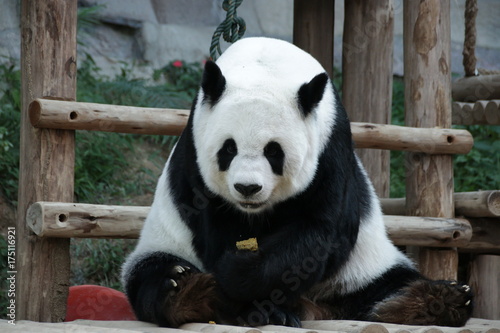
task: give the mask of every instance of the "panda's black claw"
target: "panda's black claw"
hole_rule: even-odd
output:
[[[176,281],[172,279],[170,279],[170,283],[173,288],[177,288],[178,285]]]
[[[287,318],[286,314],[280,311],[275,311],[275,312],[271,314],[269,318],[269,322],[270,324],[281,325],[285,326],[287,322]]]
[[[294,316],[295,317],[291,317],[290,320],[289,325],[286,326],[289,326],[299,328],[303,327],[302,326],[302,324],[299,318]]]
[[[277,325],[301,328],[301,322],[299,318],[292,312],[284,309],[276,308],[273,311],[270,315],[268,320],[270,324]]]

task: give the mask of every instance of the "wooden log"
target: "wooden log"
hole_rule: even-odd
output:
[[[145,134],[179,135],[186,124],[189,114],[189,110],[165,109],[149,109],[137,107],[108,105],[104,104],[73,102],[38,99],[31,104],[30,113],[33,126],[41,128],[92,130]],[[432,154],[464,154],[469,152],[473,145],[473,139],[470,133],[464,130],[429,128],[411,128],[393,125],[382,125],[352,122],[351,128],[357,148],[370,148],[400,150],[424,152]]]
[[[462,125],[500,125],[500,100],[479,100],[474,103],[457,102],[453,102],[453,124]]]
[[[393,59],[393,35],[394,17],[392,0],[371,1],[354,0],[345,2],[345,12],[342,53],[343,103],[351,121],[356,121],[384,124],[390,123],[392,94],[393,73],[392,69]],[[390,181],[390,152],[386,150],[361,149],[357,152],[372,182],[376,192],[381,197],[389,197]]]
[[[333,77],[333,52],[334,30],[334,18],[335,0],[294,0],[293,44],[306,51],[318,60],[328,73],[330,77]]]
[[[74,132],[66,130],[38,129],[31,126],[28,115],[28,105],[32,100],[46,96],[74,100],[76,96],[76,43],[77,1],[53,0],[41,1],[21,0],[21,131],[18,206],[17,243],[16,320],[23,319],[58,322],[63,320],[65,316],[70,274],[69,239],[57,239],[39,238],[34,235],[26,224],[25,217],[28,206],[32,203],[40,200],[73,202],[74,184]]]
[[[365,123],[351,123],[351,128],[356,148],[367,148],[397,150],[417,152],[432,154],[464,154],[468,152],[472,149],[473,143],[472,137],[468,131],[451,129],[435,128],[425,128],[407,127],[392,125],[384,125]]]
[[[118,206],[83,204],[48,202],[37,202],[29,207],[27,215],[27,223],[36,235],[43,237],[78,238],[138,238],[145,219],[151,207]]]
[[[450,0],[405,1],[403,11],[404,38],[405,106],[405,125],[413,127],[438,127],[447,128],[451,127],[451,89],[450,54],[451,42],[450,19]],[[454,213],[453,202],[453,174],[452,157],[448,155],[429,155],[418,153],[409,153],[407,157],[407,173],[406,182],[407,214],[411,216],[428,216],[452,218]],[[457,279],[458,255],[455,249],[442,249],[422,248],[418,250],[417,258],[421,272],[431,279]]]
[[[467,220],[454,218],[437,218],[409,216],[391,216],[385,215],[384,219],[388,234],[392,241],[397,245],[427,246],[438,247],[461,247],[467,245],[472,236],[472,228]]]
[[[496,190],[494,191],[485,191],[471,192],[455,193],[454,197],[455,215],[459,216],[474,217],[496,217],[500,216],[500,191]],[[391,215],[405,215],[406,209],[406,198],[381,198],[380,200],[384,214]]]
[[[479,75],[459,79],[452,83],[452,98],[456,101],[472,103],[478,100],[485,100],[500,99],[500,75]]]
[[[473,113],[474,103],[456,102],[452,102],[452,123],[459,125],[470,125],[474,124],[474,118],[475,118]]]
[[[469,283],[473,290],[475,295],[474,302],[473,316],[477,318],[481,318],[497,320],[500,319],[500,256],[496,255],[478,255],[472,262],[470,269],[470,274]],[[496,297],[491,297],[491,295],[496,295]]]
[[[376,330],[373,332],[384,332],[376,329],[378,328],[374,325],[380,325],[391,333],[478,333],[499,333],[500,321],[495,321],[475,318],[471,318],[464,327],[427,326],[404,325],[385,323],[376,323],[364,321],[342,320],[325,320],[303,321],[302,324],[303,328],[308,330],[308,333],[312,330],[324,333],[328,332],[361,333],[371,333],[370,327]]]
[[[455,193],[455,209],[456,215],[471,217],[496,217],[500,216],[500,193],[499,189],[494,191],[483,191],[459,193]]]
[[[36,234],[41,237],[80,238],[137,238],[150,208],[149,207],[115,206],[50,202],[37,202],[30,206],[27,216],[27,223]],[[386,216],[385,220],[390,237],[398,244],[424,245],[435,246],[466,246],[471,237],[472,229],[466,220],[458,219],[442,219],[419,217]]]
[[[45,128],[83,130],[95,130],[99,131],[142,134],[175,135],[180,135],[183,129],[186,125],[189,114],[188,110],[132,107],[128,106],[120,106],[92,103],[81,103],[42,99],[37,99],[31,103],[29,110],[29,114],[32,125],[38,128]]]
[[[492,100],[487,103],[487,104],[484,110],[484,112],[486,120],[486,125],[500,125],[500,100]]]

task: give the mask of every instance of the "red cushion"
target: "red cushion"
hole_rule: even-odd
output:
[[[125,294],[116,290],[110,288],[94,285],[81,285],[79,286],[73,286],[69,288],[69,295],[67,303],[67,311],[65,321],[72,321],[78,319],[101,320],[137,320]]]

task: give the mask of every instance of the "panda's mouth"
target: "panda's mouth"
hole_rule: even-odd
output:
[[[246,209],[257,209],[261,207],[266,203],[264,202],[239,202],[240,206]]]

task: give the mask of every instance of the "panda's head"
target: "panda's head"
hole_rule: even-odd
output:
[[[303,191],[311,183],[316,171],[318,159],[328,139],[334,119],[335,104],[330,81],[319,64],[309,55],[290,44],[275,40],[263,39],[265,44],[271,40],[283,44],[307,60],[300,71],[293,62],[285,67],[282,62],[290,61],[290,53],[280,53],[274,56],[251,45],[240,45],[246,39],[236,43],[224,53],[217,63],[207,62],[203,76],[202,84],[194,111],[193,130],[198,164],[203,180],[208,188],[242,211],[249,213],[259,213]],[[233,59],[242,53],[247,59]],[[249,57],[248,49],[254,55]],[[300,57],[292,62],[301,61]],[[252,38],[250,44],[258,38]],[[277,45],[268,45],[273,49]]]

